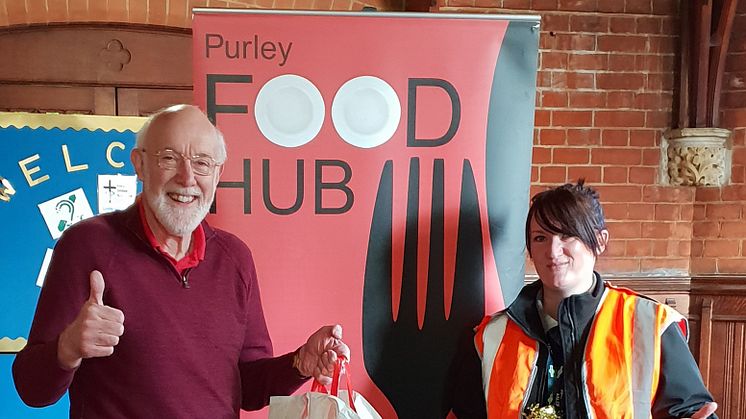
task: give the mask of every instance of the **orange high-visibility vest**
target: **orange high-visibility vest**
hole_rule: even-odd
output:
[[[607,284],[592,323],[585,351],[581,374],[584,402],[590,419],[631,419],[650,418],[652,405],[658,384],[660,367],[660,337],[670,324],[678,322],[686,335],[686,321],[683,316],[670,307],[642,297],[627,289],[613,287]],[[536,377],[539,343],[531,338],[502,311],[494,316],[486,317],[476,329],[475,344],[482,360],[483,384],[489,419],[508,418],[521,418]]]

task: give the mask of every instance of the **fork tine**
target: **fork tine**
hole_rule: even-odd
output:
[[[417,241],[418,237],[419,207],[420,159],[414,156],[410,161],[406,195],[407,197],[406,220],[404,244],[403,270],[399,311],[397,322],[403,322],[407,325],[413,325],[418,324],[417,283],[417,260],[418,248]]]
[[[450,315],[455,278],[456,264],[457,244],[459,224],[459,204],[461,189],[462,173],[461,162],[455,162],[449,161],[447,165],[449,170],[445,171],[450,176],[444,176],[443,194],[444,196],[443,255],[443,275],[444,297],[444,305],[445,319],[449,319]]]
[[[383,353],[388,338],[395,325],[390,313],[392,312],[391,265],[391,254],[392,198],[393,194],[392,175],[393,161],[387,160],[382,169],[371,220],[370,232],[366,256],[363,288],[362,320],[364,365],[370,370],[381,371],[386,364]]]
[[[395,321],[388,317],[384,323],[382,316],[378,315],[379,311],[391,312],[392,294],[390,275],[391,269],[391,237],[390,233],[392,224],[391,211],[391,203],[393,187],[392,182],[392,160],[387,160],[382,169],[371,221],[371,226],[365,265],[363,316],[365,324],[376,324],[375,329],[382,324],[389,326]]]
[[[483,314],[483,304],[474,304],[475,297],[484,301],[484,275],[482,233],[484,221],[480,218],[480,212],[477,188],[473,170],[469,159],[464,159],[462,164],[461,185],[459,196],[460,203],[458,213],[459,221],[458,225],[456,249],[456,264],[452,300],[452,306],[457,309],[450,314],[449,319],[457,316],[461,319],[473,317],[472,311],[482,311],[472,320],[477,321]]]
[[[432,167],[432,185],[429,208],[431,213],[429,229],[430,233],[429,242],[429,271],[427,277],[427,300],[425,310],[425,327],[435,327],[440,328],[446,318],[446,314],[444,306],[444,292],[443,273],[444,233],[444,159],[434,159]]]
[[[391,229],[391,278],[392,317],[394,321],[398,320],[401,297],[401,290],[404,272],[404,252],[406,228],[407,187],[402,185],[408,185],[409,168],[400,166],[394,167],[392,163],[390,166],[393,172],[391,204],[391,212],[390,216],[392,220]]]
[[[431,232],[432,212],[434,211],[432,199],[433,195],[432,189],[434,186],[433,174],[434,170],[433,166],[424,163],[420,165],[419,178],[419,198],[418,203],[417,260],[416,264],[417,268],[416,278],[417,282],[417,312],[418,326],[421,331],[424,323],[426,307],[427,303],[436,303],[432,300],[433,296],[428,295],[431,285],[432,278],[429,278],[429,265],[432,247],[431,236]]]

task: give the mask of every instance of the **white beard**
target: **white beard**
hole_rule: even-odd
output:
[[[187,188],[169,192],[186,195],[196,195],[197,206],[190,208],[178,208],[171,204],[172,200],[165,192],[156,196],[147,198],[149,204],[152,209],[157,220],[166,230],[170,234],[176,236],[186,236],[191,234],[208,214],[211,204],[205,198],[197,188]]]

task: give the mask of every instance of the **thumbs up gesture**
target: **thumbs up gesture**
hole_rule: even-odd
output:
[[[124,333],[124,315],[122,311],[105,305],[103,301],[103,295],[105,284],[102,274],[95,269],[90,275],[90,295],[81,308],[75,320],[67,326],[58,339],[57,357],[60,365],[64,368],[69,370],[77,368],[84,358],[103,357],[111,355],[119,341],[119,337]]]

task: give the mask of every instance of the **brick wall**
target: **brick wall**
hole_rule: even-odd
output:
[[[336,10],[360,10],[365,6],[372,6],[382,10],[402,10],[403,0],[229,0],[0,0],[0,26],[61,22],[122,22],[168,26],[186,28],[191,27],[191,11],[192,7],[283,9]]]
[[[540,12],[543,22],[538,92],[534,166],[532,179],[535,189],[584,178],[598,189],[604,202],[612,241],[599,269],[609,272],[625,273],[658,271],[667,273],[688,271],[693,192],[685,188],[666,188],[655,186],[660,158],[660,136],[671,125],[678,24],[676,2],[658,3],[654,11],[650,2],[610,2],[593,10],[588,2],[545,2],[558,8]]]
[[[536,122],[532,176],[533,191],[583,177],[600,191],[606,210],[612,241],[598,268],[608,273],[633,274],[746,273],[746,81],[746,1],[741,1],[729,50],[723,87],[721,127],[734,130],[732,184],[722,188],[672,187],[658,184],[661,136],[673,123],[673,106],[679,31],[678,0],[437,0],[440,12],[511,13],[534,13],[542,16],[540,69],[538,77]],[[407,0],[257,0],[251,1],[179,0],[0,0],[0,26],[73,21],[111,21],[189,27],[190,7],[219,7],[336,10],[359,10],[366,4],[385,11],[404,10]]]
[[[532,192],[583,177],[599,190],[605,208],[612,240],[606,254],[599,261],[599,270],[617,274],[672,275],[695,273],[723,273],[746,272],[746,172],[746,12],[742,1],[729,54],[723,104],[723,128],[734,129],[733,151],[734,155],[732,184],[723,188],[691,188],[660,185],[658,177],[661,155],[661,137],[674,123],[673,107],[680,28],[678,2],[671,0],[635,0],[613,1],[579,0],[445,0],[439,9],[444,12],[535,13],[542,17],[532,180]]]

